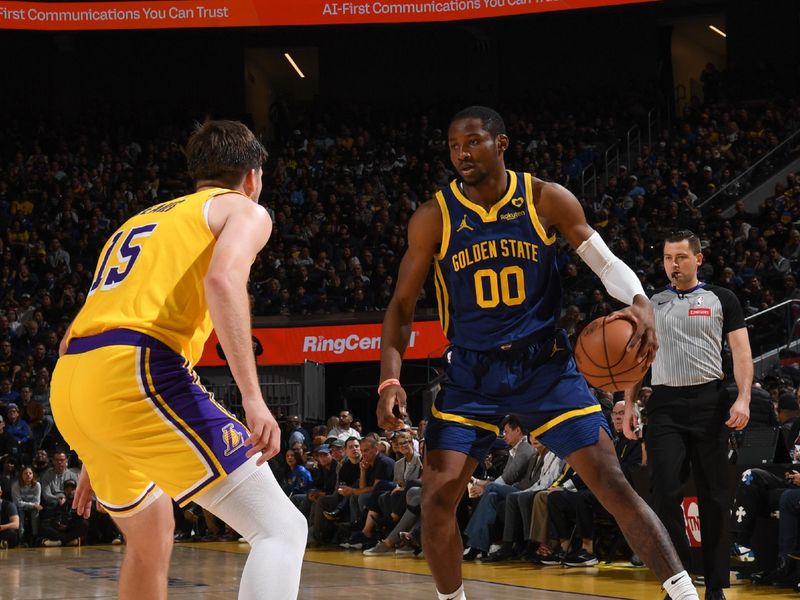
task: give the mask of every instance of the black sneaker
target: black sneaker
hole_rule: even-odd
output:
[[[481,554],[481,550],[472,547],[468,547],[464,552],[462,557],[464,561],[473,561]]]
[[[586,567],[598,564],[598,560],[595,554],[582,549],[577,552],[571,552],[564,557],[563,564],[570,567]]]
[[[481,559],[481,563],[486,563],[501,562],[510,560],[514,558],[516,554],[511,546],[503,546],[495,552],[491,553],[487,556]]]
[[[562,565],[567,554],[562,550],[556,550],[551,554],[547,556],[542,556],[540,559],[540,564],[545,565],[551,566],[558,565]]]

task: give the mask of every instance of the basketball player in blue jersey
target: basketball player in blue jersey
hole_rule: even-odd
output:
[[[653,309],[634,272],[611,252],[598,233],[591,229],[576,198],[565,188],[505,169],[504,155],[509,143],[501,116],[487,107],[470,107],[456,114],[449,126],[450,158],[459,176],[414,214],[408,229],[408,249],[401,263],[396,289],[383,322],[378,414],[379,425],[387,429],[403,429],[407,398],[399,380],[403,353],[408,346],[415,305],[433,261],[441,323],[453,347],[448,351],[447,383],[434,404],[426,433],[426,454],[422,488],[423,548],[441,600],[465,600],[460,565],[463,548],[455,517],[456,506],[474,470],[489,449],[506,414],[516,413],[533,435],[573,467],[617,521],[633,550],[652,568],[673,600],[698,599],[697,593],[676,554],[663,525],[625,480],[616,457],[607,424],[597,401],[577,371],[565,332],[556,328],[561,308],[560,285],[555,258],[555,231],[560,232],[599,277],[610,294],[630,306],[610,317],[631,319],[637,328],[627,348],[651,364],[657,350]]]

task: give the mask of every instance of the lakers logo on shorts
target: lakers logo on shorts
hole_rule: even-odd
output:
[[[240,432],[235,429],[235,425],[232,422],[224,426],[221,431],[222,431],[223,440],[226,447],[224,453],[226,457],[234,453],[235,451],[244,446],[244,438]]]

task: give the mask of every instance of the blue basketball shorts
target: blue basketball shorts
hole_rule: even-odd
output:
[[[576,450],[596,443],[601,428],[611,437],[609,425],[596,398],[577,369],[566,332],[559,330],[532,343],[523,342],[519,347],[482,352],[453,347],[447,353],[447,380],[432,407],[432,416],[426,430],[426,450],[445,449],[461,452],[482,461],[500,432],[500,426],[506,416],[512,414],[520,419],[527,431],[558,456],[564,458]]]

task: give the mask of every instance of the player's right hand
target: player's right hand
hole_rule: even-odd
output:
[[[261,455],[256,462],[259,466],[279,453],[281,433],[279,425],[263,400],[259,399],[244,404],[247,424],[251,434],[244,444],[253,446],[245,453],[248,458],[260,453]]]
[[[635,327],[634,333],[631,337],[626,348],[626,352],[636,351],[638,360],[644,360],[648,367],[653,363],[659,346],[656,334],[654,310],[650,301],[644,295],[637,295],[630,306],[612,313],[606,318],[607,322],[622,318],[631,321]]]
[[[399,385],[391,385],[381,392],[376,412],[377,416],[378,426],[384,430],[391,431],[405,429],[406,425],[405,421],[407,396],[405,390]],[[399,416],[394,414],[395,405],[398,409]]]
[[[78,480],[75,495],[72,502],[72,507],[78,516],[85,518],[89,518],[91,514],[91,509],[93,501],[94,492],[92,488],[88,472],[83,465]]]

